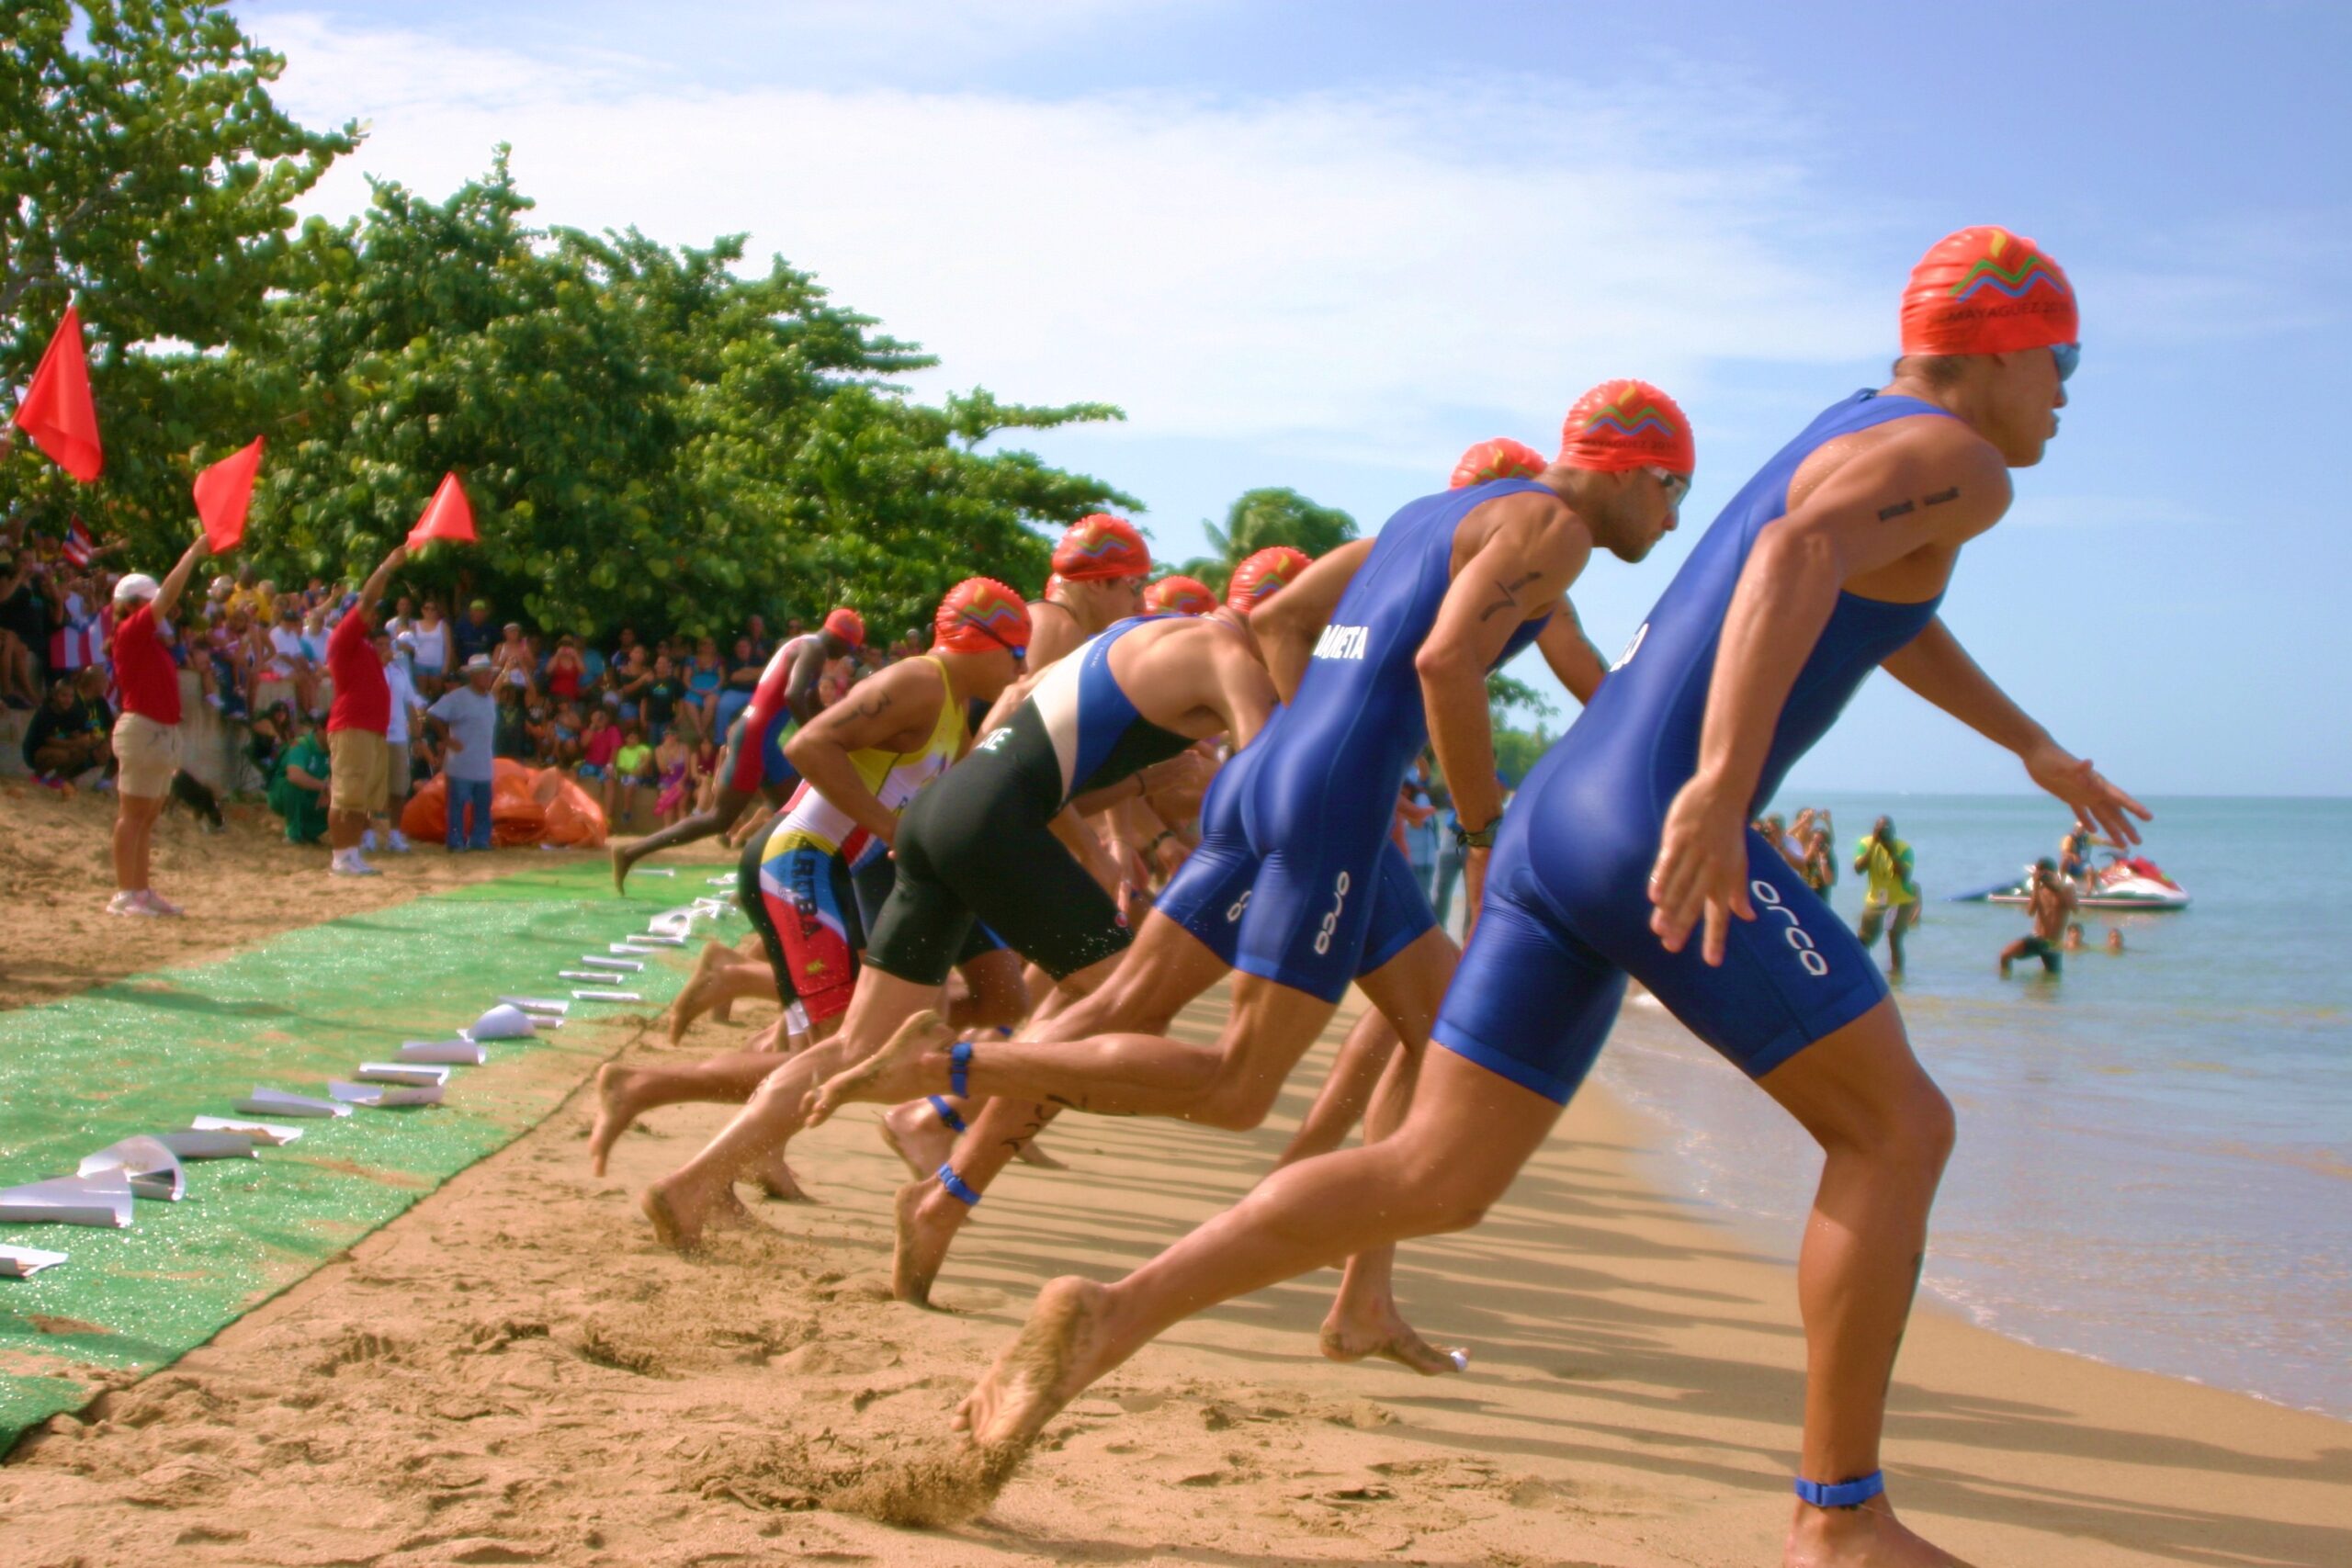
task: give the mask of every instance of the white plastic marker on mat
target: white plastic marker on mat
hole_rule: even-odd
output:
[[[575,998],[606,1002],[637,1002],[644,999],[640,993],[630,991],[590,989],[576,989],[571,993]]]
[[[443,1087],[450,1080],[451,1073],[449,1066],[405,1063],[371,1062],[363,1063],[353,1077],[356,1082],[412,1086]]]
[[[558,977],[570,980],[598,981],[609,980],[616,977],[613,974],[600,969],[590,969],[584,970],[567,969],[559,971]],[[576,997],[580,994],[575,990],[572,994]]]
[[[132,1223],[133,1192],[126,1175],[119,1168],[95,1176],[61,1178],[0,1190],[0,1224],[64,1224],[109,1228],[125,1228]]]
[[[438,1085],[412,1087],[356,1083],[335,1080],[329,1085],[331,1098],[341,1103],[379,1109],[442,1104],[445,1090]]]
[[[165,1201],[178,1201],[186,1192],[185,1174],[178,1157],[167,1145],[153,1136],[142,1134],[128,1137],[82,1158],[75,1174],[87,1179],[114,1169],[124,1173],[136,1197]]]
[[[156,1139],[183,1161],[255,1157],[256,1138],[249,1133],[224,1131],[198,1131],[194,1128],[156,1134]]]
[[[469,1029],[460,1032],[465,1038],[475,1040],[489,1040],[523,1037],[535,1033],[535,1021],[520,1008],[509,1003],[503,1003],[485,1011]]]
[[[300,1129],[270,1122],[243,1119],[199,1115],[191,1119],[189,1131],[198,1133],[224,1132],[241,1134],[250,1138],[258,1145],[281,1146],[299,1140],[303,1134]]]
[[[667,947],[684,946],[688,939],[684,936],[667,931],[650,932],[633,935],[630,942],[640,944],[650,944]],[[616,952],[620,950],[616,943]]]
[[[638,868],[636,874],[644,876],[675,877],[678,874],[675,868]]]
[[[487,1048],[469,1039],[434,1042],[409,1042],[402,1044],[398,1055],[405,1063],[437,1063],[462,1066],[481,1066],[487,1062]]]
[[[235,1102],[234,1109],[244,1114],[320,1119],[348,1117],[349,1108],[331,1100],[303,1096],[256,1085],[251,1094]]]
[[[616,954],[650,955],[657,952],[656,948],[639,944],[635,942],[616,942],[608,944],[608,952]]]
[[[571,1004],[567,999],[520,996],[502,996],[498,1000],[503,1004],[518,1009],[527,1013],[543,1013],[558,1015],[568,1013]]]
[[[0,1247],[0,1278],[27,1279],[45,1269],[68,1261],[68,1254],[28,1247]]]
[[[604,970],[625,972],[641,971],[645,966],[641,961],[596,955],[583,955],[580,962],[586,965]]]

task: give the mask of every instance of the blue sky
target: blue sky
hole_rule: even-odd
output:
[[[1126,425],[1052,435],[1038,449],[1141,496],[1160,554],[1201,549],[1199,525],[1252,485],[1289,484],[1373,525],[1442,478],[1469,441],[1507,433],[1548,448],[1575,394],[1606,375],[1647,375],[1684,401],[1702,455],[1684,531],[1639,569],[1597,561],[1575,597],[1605,650],[1628,637],[1715,506],[1822,404],[1884,378],[1903,272],[1932,239],[1962,223],[1999,222],[2034,236],[2071,271],[2082,298],[2086,356],[2062,434],[2006,524],[1965,555],[1945,615],[1983,662],[2067,743],[2145,793],[2352,793],[2352,686],[2336,627],[2352,564],[2333,441],[2352,384],[2352,129],[2339,79],[2352,61],[2352,7],[2050,5],[1990,26],[1981,14],[1884,5],[1405,6],[1046,0],[1006,9],[922,3],[451,5],[241,5],[248,28],[291,61],[279,96],[308,120],[370,119],[369,143],[315,196],[316,210],[347,214],[366,200],[362,170],[443,194],[511,141],[519,179],[548,222],[637,226],[674,243],[741,230],[944,358],[923,391],[981,384],[1018,400],[1108,400],[1128,409]],[[1882,679],[1792,777],[1795,788],[1998,791],[2025,787],[2012,762]]]

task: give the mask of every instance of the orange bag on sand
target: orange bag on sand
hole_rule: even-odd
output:
[[[543,807],[545,829],[541,842],[558,846],[590,848],[604,846],[608,837],[608,824],[600,804],[574,780],[558,769],[548,768],[537,773],[534,792]]]
[[[606,841],[606,822],[599,804],[560,769],[534,770],[503,758],[494,763],[491,810],[493,846],[511,847],[544,842],[569,847],[599,847]],[[446,783],[438,774],[413,792],[401,813],[401,831],[412,839],[425,842],[445,842],[447,829]]]

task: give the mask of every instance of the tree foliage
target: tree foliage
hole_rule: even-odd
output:
[[[1317,557],[1359,536],[1356,522],[1349,513],[1316,503],[1294,489],[1270,487],[1248,491],[1231,504],[1224,525],[1203,524],[1216,555],[1190,559],[1177,570],[1199,579],[1221,594],[1233,569],[1257,551],[1276,545],[1289,545]]]
[[[78,7],[68,0],[10,0],[0,26],[0,378],[19,385],[29,376],[71,294],[79,296],[93,350],[93,381],[105,420],[107,473],[98,491],[84,491],[28,453],[0,464],[0,498],[67,501],[102,525],[143,524],[166,514],[185,525],[191,449],[216,434],[204,351],[250,340],[261,326],[264,291],[280,285],[296,243],[292,202],[357,141],[357,127],[311,132],[280,113],[267,94],[284,62],[246,39],[225,9],[185,0],[85,0]]]

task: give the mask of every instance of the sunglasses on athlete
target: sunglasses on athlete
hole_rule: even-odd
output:
[[[2078,367],[2082,350],[2078,341],[2050,345],[2058,377],[2062,384],[2068,380]]]
[[[1008,651],[1017,661],[1025,662],[1025,647],[1016,647],[997,635],[984,623],[967,612],[958,612],[961,620]]]
[[[1657,480],[1665,491],[1670,506],[1678,509],[1690,491],[1692,480],[1689,475],[1679,474],[1657,466],[1648,466],[1643,470]]]

